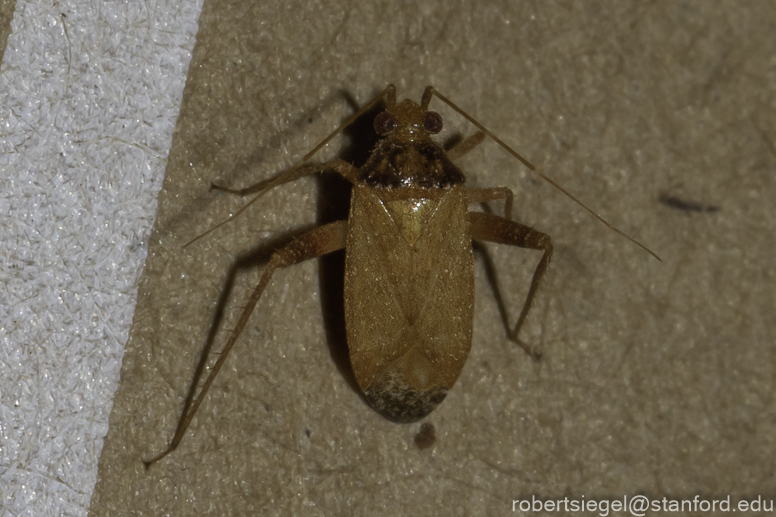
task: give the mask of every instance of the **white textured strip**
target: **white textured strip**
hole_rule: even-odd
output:
[[[137,281],[142,270],[190,58],[196,36],[201,0],[175,0],[106,2],[97,0],[47,2],[18,0],[0,75],[0,375],[0,504],[6,515],[85,515],[96,479],[97,466],[136,301]]]

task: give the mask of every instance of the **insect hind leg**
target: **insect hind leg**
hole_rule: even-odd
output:
[[[217,375],[227,358],[229,353],[246,325],[254,309],[270,281],[275,270],[292,265],[336,251],[345,247],[348,230],[348,221],[337,221],[313,229],[303,234],[273,254],[263,273],[260,281],[249,298],[217,361],[200,389],[199,384],[204,368],[199,367],[196,372],[172,441],[166,450],[149,460],[143,460],[146,469],[172,452],[178,447]],[[208,357],[203,357],[202,361],[206,361]]]
[[[535,269],[530,288],[517,322],[508,334],[510,339],[522,348],[535,359],[539,359],[541,354],[519,339],[518,335],[537,293],[538,288],[550,262],[553,252],[553,247],[549,236],[516,222],[487,213],[469,212],[469,218],[471,227],[472,239],[487,241],[543,251],[543,255]]]

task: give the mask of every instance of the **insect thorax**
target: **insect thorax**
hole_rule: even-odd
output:
[[[465,183],[465,178],[463,174],[446,156],[442,148],[430,140],[403,144],[396,143],[390,139],[385,139],[378,144],[367,162],[360,170],[359,180],[368,186],[393,188],[402,187],[443,188]]]

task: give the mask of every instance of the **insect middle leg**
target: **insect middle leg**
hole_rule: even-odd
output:
[[[504,218],[511,220],[512,216],[513,193],[509,188],[502,186],[496,186],[498,187],[478,188],[471,188],[467,189],[467,204],[480,203],[484,203],[501,199],[505,199],[504,212]]]
[[[550,262],[554,250],[549,236],[516,222],[490,214],[478,212],[469,212],[469,217],[472,239],[511,245],[530,249],[543,250],[543,255],[537,266],[533,276],[530,288],[517,322],[514,327],[509,333],[509,338],[536,359],[540,357],[539,353],[518,338],[518,334],[526,318],[537,292],[538,288]]]
[[[313,229],[303,234],[273,254],[263,273],[261,280],[252,293],[219,357],[195,399],[193,395],[197,391],[202,371],[199,367],[191,385],[190,392],[180,418],[176,431],[168,449],[151,459],[144,462],[146,469],[175,450],[182,440],[184,435],[234,344],[238,339],[275,270],[292,265],[336,251],[345,247],[348,228],[348,221],[337,221]]]
[[[467,188],[467,204],[484,203],[501,199],[505,199],[504,217],[511,220],[513,197],[513,193],[509,188],[502,186],[497,187],[479,188]],[[482,131],[478,131],[457,144],[447,152],[447,157],[454,161],[468,153],[485,140],[486,135]]]

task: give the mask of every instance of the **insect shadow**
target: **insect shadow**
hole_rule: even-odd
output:
[[[341,375],[345,378],[351,388],[363,399],[363,394],[359,388],[351,364],[347,344],[344,306],[345,250],[340,250],[318,258],[319,270],[319,288],[324,330],[331,357]],[[317,223],[321,225],[348,218],[350,208],[351,184],[334,171],[327,171],[317,176]],[[368,159],[371,151],[379,140],[372,127],[372,122],[377,114],[385,108],[381,104],[377,104],[360,116],[343,131],[346,141],[336,156],[360,169]],[[348,91],[339,92],[355,114],[361,107]]]

